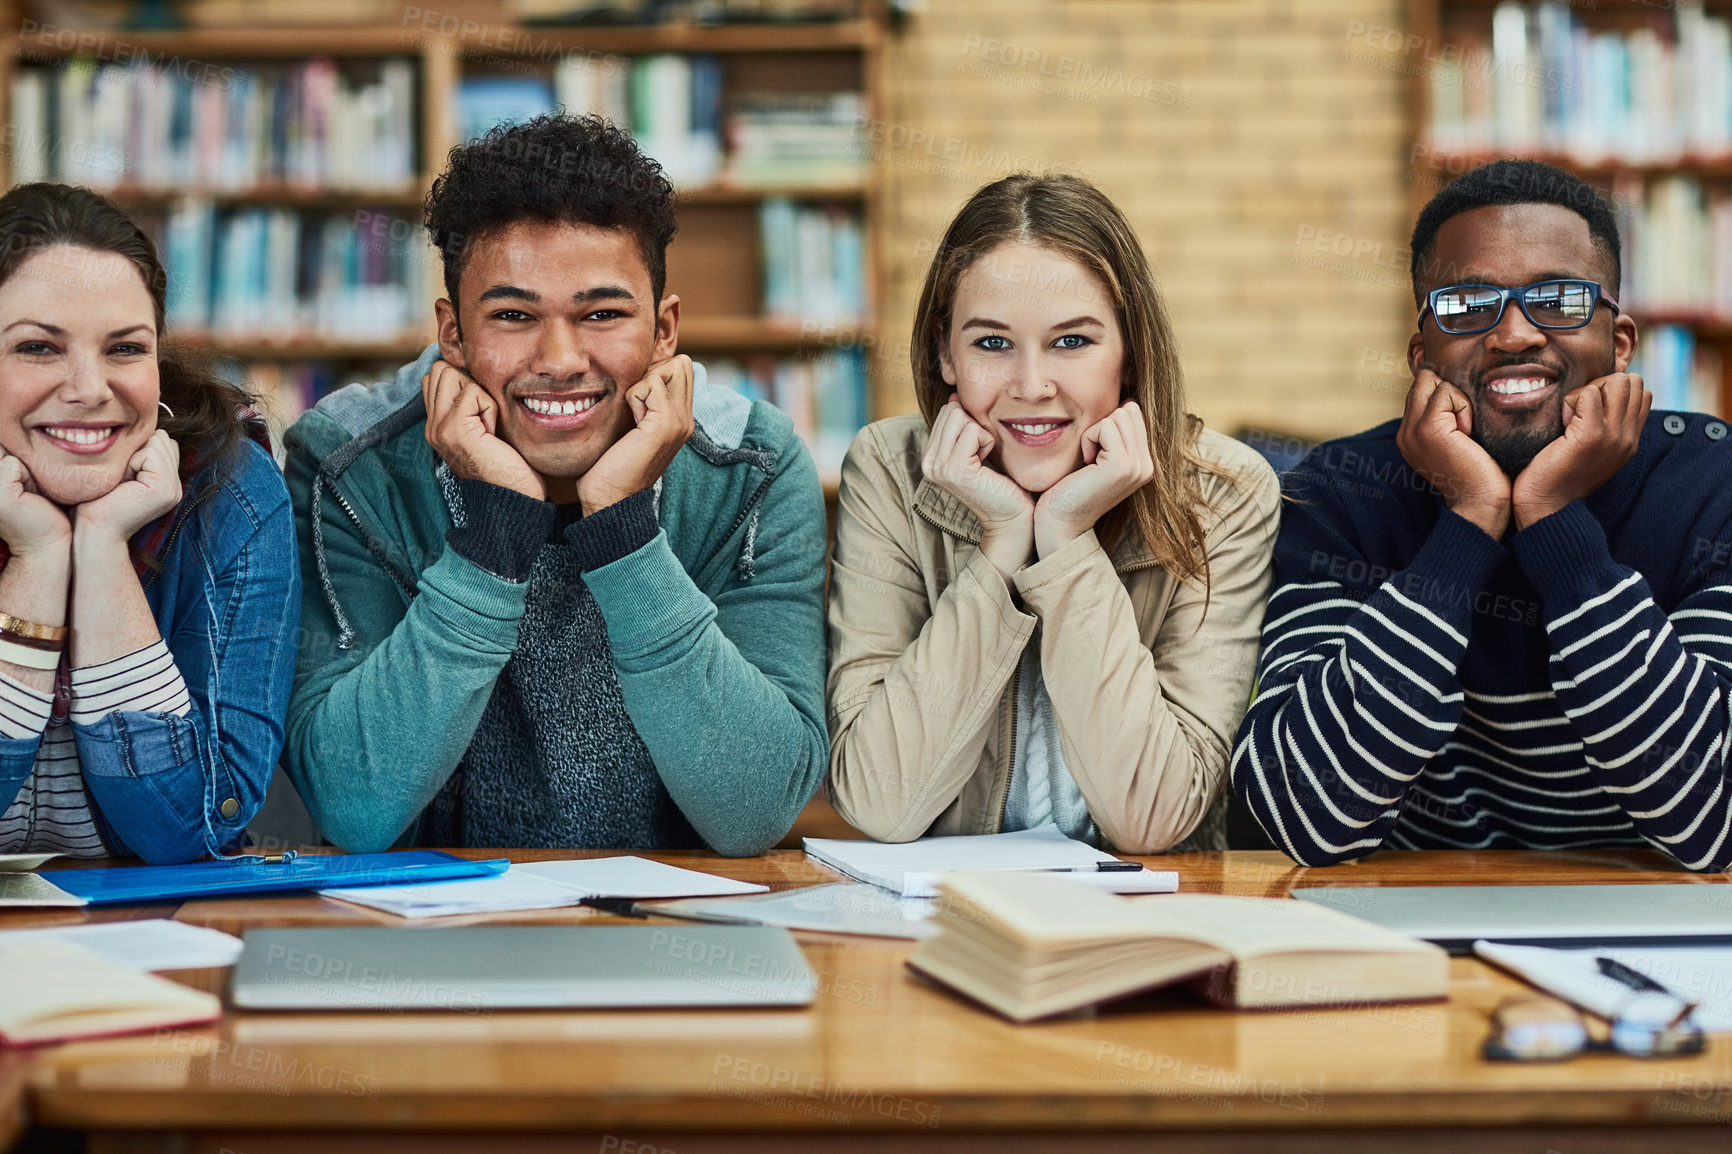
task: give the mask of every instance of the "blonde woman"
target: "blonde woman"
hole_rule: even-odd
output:
[[[1174,337],[1143,251],[1124,216],[1099,189],[1076,177],[1013,175],[978,190],[951,224],[928,273],[913,330],[913,379],[922,414],[879,421],[860,432],[843,466],[829,608],[830,798],[843,817],[872,838],[897,842],[934,834],[979,834],[1056,824],[1064,833],[1132,854],[1225,846],[1220,795],[1231,739],[1250,695],[1278,512],[1279,482],[1259,455],[1188,415]]]

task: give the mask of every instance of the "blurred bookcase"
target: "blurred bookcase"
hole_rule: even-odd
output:
[[[296,8],[229,0],[181,8],[223,14],[211,22],[167,31],[98,30],[14,19],[0,48],[0,92],[9,137],[1,159],[6,186],[33,178],[84,183],[113,197],[152,230],[170,273],[170,337],[205,347],[257,390],[279,428],[334,386],[381,377],[415,356],[433,336],[433,300],[443,294],[441,267],[420,226],[420,204],[451,147],[494,123],[556,108],[607,115],[630,129],[675,181],[680,230],[669,251],[669,290],[682,298],[681,350],[705,362],[712,381],[776,403],[796,419],[832,494],[841,456],[858,427],[878,412],[867,356],[881,293],[882,176],[865,152],[863,128],[881,107],[883,0],[822,0],[808,5],[822,18],[800,20],[794,4],[766,5],[768,19],[698,23],[677,5],[649,5],[660,22],[569,25],[519,22],[518,15],[558,15],[547,0],[467,0],[449,10],[374,2],[367,23],[248,22],[249,11],[294,21]]]
[[[1412,77],[1413,138],[1409,170],[1414,214],[1450,179],[1497,157],[1533,157],[1572,171],[1594,185],[1616,210],[1623,247],[1623,276],[1618,301],[1641,327],[1635,369],[1643,374],[1660,408],[1732,413],[1732,21],[1732,2],[1608,0],[1571,4],[1550,0],[1410,0],[1406,38],[1386,39],[1380,50]]]

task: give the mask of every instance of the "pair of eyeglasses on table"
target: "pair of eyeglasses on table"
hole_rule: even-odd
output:
[[[1583,1014],[1567,1003],[1548,997],[1529,995],[1505,1000],[1492,1013],[1492,1030],[1481,1051],[1487,1059],[1510,1061],[1559,1061],[1584,1053],[1615,1053],[1632,1057],[1677,1057],[1702,1053],[1706,1036],[1693,1015],[1698,1006],[1644,974],[1610,958],[1598,958],[1600,972],[1630,988],[1631,993],[1608,1018],[1605,1037],[1594,1037]]]

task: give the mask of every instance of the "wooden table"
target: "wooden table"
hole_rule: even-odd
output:
[[[1016,1027],[923,982],[903,966],[911,943],[799,934],[821,986],[809,1010],[281,1014],[233,1012],[212,1027],[68,1045],[36,1053],[24,1075],[23,1097],[33,1126],[88,1131],[90,1150],[170,1150],[241,1154],[587,1150],[642,1154],[803,1150],[994,1151],[1159,1149],[1167,1154],[1230,1150],[1584,1152],[1732,1149],[1732,1038],[1716,1037],[1702,1056],[1653,1062],[1597,1055],[1551,1066],[1490,1064],[1477,1056],[1492,1006],[1523,986],[1471,958],[1453,959],[1450,1002],[1321,1011],[1232,1014],[1171,994],[1046,1023]],[[1279,897],[1296,884],[1603,883],[1725,883],[1726,878],[1684,874],[1657,853],[1380,853],[1357,865],[1307,871],[1275,853],[1234,852],[1147,859],[1180,872],[1184,890]],[[257,926],[400,924],[395,918],[318,897],[292,896],[99,911],[101,917],[167,916],[236,933]],[[650,857],[782,888],[834,879],[795,851],[741,861],[677,852]],[[490,916],[489,923],[573,923],[603,917],[587,909]],[[0,929],[85,918],[81,911],[0,913]],[[224,972],[174,974],[198,988],[221,990]],[[7,1139],[6,1068],[0,1065],[0,1146]],[[591,855],[522,851],[520,860]]]

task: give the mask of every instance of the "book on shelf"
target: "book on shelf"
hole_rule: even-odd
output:
[[[660,162],[671,184],[684,187],[713,183],[721,167],[721,63],[714,55],[662,53],[635,58],[579,53],[563,55],[553,66],[551,83],[539,77],[488,75],[466,78],[459,84],[458,103],[461,127],[466,139],[473,139],[498,123],[524,120],[559,108],[572,115],[597,114],[629,130],[645,153]]]
[[[53,67],[27,65],[18,69],[10,83],[13,181],[57,180],[104,190],[241,192],[282,187],[312,190],[402,190],[416,183],[414,65],[400,56],[339,65],[319,56],[295,63],[253,65],[189,62],[182,57],[148,60],[142,52],[125,64],[77,57]]]
[[[1722,408],[1720,394],[1724,368],[1722,355],[1714,345],[1697,342],[1695,332],[1688,326],[1676,324],[1658,324],[1644,327],[1630,371],[1641,376],[1652,394],[1654,410],[1690,411],[1720,415]]]
[[[743,360],[704,358],[710,384],[730,388],[751,399],[768,401],[791,416],[796,433],[805,441],[823,478],[832,482],[839,476],[841,461],[853,439],[867,419],[867,385],[864,353],[857,349],[826,350],[814,356],[775,358],[764,356]]]
[[[866,312],[864,239],[859,213],[838,207],[801,205],[780,197],[768,197],[760,204],[759,217],[764,292],[762,310],[766,318],[779,323],[845,324],[858,322]]]
[[[1489,27],[1450,33],[1443,48],[1426,53],[1431,104],[1431,144],[1441,151],[1472,153],[1558,154],[1579,163],[1667,164],[1691,158],[1723,158],[1732,152],[1732,22],[1723,16],[1707,14],[1699,4],[1654,5],[1633,21],[1609,26],[1558,0],[1536,4],[1505,0],[1493,9]]]
[[[1369,1004],[1446,998],[1450,960],[1443,949],[1337,911],[1285,899],[1178,894],[1128,899],[1082,886],[1059,875],[1013,872],[950,873],[940,880],[936,932],[915,950],[908,965],[1013,1020],[1026,1022],[1179,982],[1189,982],[1213,1002],[1240,1009]]]
[[[419,222],[399,214],[364,209],[350,214],[313,214],[278,208],[250,207],[219,209],[207,199],[185,198],[172,205],[158,239],[168,277],[167,325],[174,337],[266,341],[371,342],[396,340],[425,326],[437,258],[422,236]]]
[[[864,182],[869,167],[860,127],[866,122],[865,94],[855,91],[811,93],[742,93],[733,100],[727,120],[728,158],[726,176],[729,183],[749,187],[822,186],[851,186]]]

